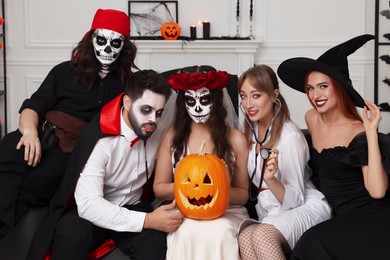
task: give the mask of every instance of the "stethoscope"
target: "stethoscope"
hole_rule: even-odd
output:
[[[250,177],[249,189],[248,194],[249,192],[249,199],[254,202],[257,198],[260,189],[261,189],[263,183],[265,168],[265,164],[269,157],[271,153],[271,149],[269,148],[264,148],[263,145],[267,140],[271,134],[271,132],[270,131],[273,125],[274,120],[278,114],[280,110],[281,106],[280,100],[279,99],[275,99],[276,103],[278,103],[279,107],[275,115],[272,119],[270,126],[267,129],[264,137],[262,141],[259,141],[256,131],[247,117],[246,113],[240,104],[240,106],[239,106],[241,110],[244,115],[245,120],[248,124],[252,132],[255,139],[256,143],[260,145],[260,150],[261,151],[257,152],[255,147],[255,167]],[[260,180],[258,188],[258,191],[256,192],[256,196],[253,196],[252,191],[252,185],[254,177],[256,173],[257,167],[257,161],[259,153],[263,161],[263,163],[261,169]]]

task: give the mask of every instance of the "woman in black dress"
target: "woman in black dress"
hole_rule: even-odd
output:
[[[353,88],[349,77],[347,56],[354,52],[368,41],[375,38],[371,35],[361,35],[334,47],[326,52],[316,60],[305,58],[295,58],[284,61],[278,69],[279,76],[289,86],[306,93],[314,109],[309,110],[305,115],[305,119],[312,138],[311,161],[314,173],[318,175],[319,187],[326,197],[333,210],[333,218],[317,225],[305,232],[298,242],[291,255],[291,259],[390,259],[390,193],[388,192],[390,168],[390,137],[377,132],[381,117],[380,111],[374,103],[364,100]],[[361,118],[355,106],[363,108]]]

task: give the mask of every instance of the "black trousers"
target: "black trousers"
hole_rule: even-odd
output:
[[[101,228],[94,225],[89,221],[79,217],[76,209],[72,209],[65,214],[60,220],[57,226],[52,247],[52,260],[83,260],[87,259],[88,254],[100,246],[105,240],[110,239],[114,240],[121,251],[133,260],[164,260],[166,255],[166,233],[149,229],[145,229],[140,232],[118,232],[111,230]],[[152,211],[151,205],[144,203],[132,206],[127,206],[128,209],[146,212]]]
[[[17,130],[6,135],[0,142],[0,234],[0,238],[7,234],[10,230],[27,211],[30,207],[48,205],[50,200],[54,194],[62,180],[70,154],[64,152],[57,146],[43,153],[40,163],[35,167],[28,166],[24,158],[24,146],[20,150],[16,150],[16,146],[22,136],[20,132]]]

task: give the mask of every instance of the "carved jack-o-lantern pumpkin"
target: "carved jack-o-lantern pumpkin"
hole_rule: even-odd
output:
[[[226,165],[221,159],[214,155],[204,153],[204,146],[203,144],[198,154],[191,154],[183,158],[179,163],[176,169],[174,183],[174,195],[177,206],[182,213],[187,217],[195,219],[214,219],[220,217],[224,212],[228,206],[230,193],[230,180]]]
[[[160,29],[161,35],[165,40],[176,40],[180,35],[181,30],[180,26],[176,23],[172,22],[167,22],[163,24]]]

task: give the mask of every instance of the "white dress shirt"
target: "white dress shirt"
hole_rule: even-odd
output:
[[[309,178],[311,174],[311,171],[307,164],[309,157],[309,150],[305,138],[298,127],[291,121],[287,121],[283,126],[282,132],[279,141],[274,147],[279,150],[278,163],[278,170],[275,176],[282,182],[285,188],[285,194],[283,203],[279,202],[270,190],[266,190],[258,194],[258,199],[259,203],[256,206],[257,212],[260,218],[269,215],[274,215],[280,212],[298,207],[304,203],[304,184]],[[254,169],[255,159],[254,160],[256,143],[254,142],[249,151],[248,168],[249,174],[252,174]],[[254,183],[258,185],[260,181],[260,174],[263,162],[260,155],[258,157],[258,165],[256,174],[253,180]],[[268,188],[265,182],[263,182],[263,188]]]
[[[122,206],[133,205],[139,203],[142,193],[142,186],[146,183],[145,156],[144,141],[140,140],[131,148],[130,143],[136,136],[132,129],[127,126],[121,116],[121,135],[117,136],[106,137],[98,140],[92,152],[81,173],[75,189],[75,198],[79,216],[90,221],[96,226],[121,232],[125,231],[130,232],[140,232],[143,228],[146,213],[130,210]],[[146,153],[149,174],[151,174],[154,166],[157,147],[158,147],[161,130],[159,129],[147,140]]]
[[[279,151],[278,162],[278,170],[275,176],[282,182],[285,188],[285,193],[282,204],[279,202],[270,190],[265,190],[259,193],[256,208],[260,223],[268,224],[272,225],[279,230],[287,241],[292,250],[295,245],[304,232],[311,227],[331,217],[331,210],[322,193],[315,188],[309,179],[312,173],[307,163],[310,155],[309,148],[304,135],[298,127],[290,120],[284,123],[281,135],[279,141],[275,146]],[[254,165],[255,145],[252,145],[249,153],[248,166],[249,175],[254,171]],[[259,155],[256,175],[253,182],[258,185],[260,180],[260,170],[262,166],[262,162]],[[241,225],[241,229],[248,225],[257,221],[251,220],[247,220]],[[263,182],[263,188],[267,188],[266,182]]]

